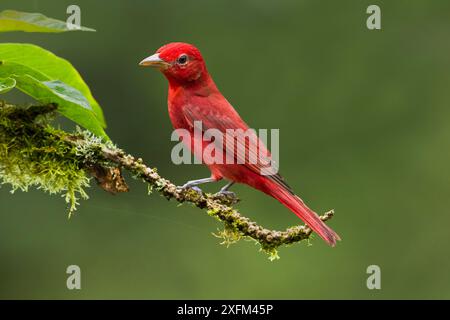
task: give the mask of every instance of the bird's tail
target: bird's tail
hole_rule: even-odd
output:
[[[306,206],[306,204],[297,196],[282,186],[276,183],[270,182],[268,188],[263,191],[276,199],[294,213],[301,219],[315,232],[324,240],[331,246],[335,246],[337,240],[341,240],[338,234],[325,224],[316,213]]]

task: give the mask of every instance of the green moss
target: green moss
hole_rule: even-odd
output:
[[[274,261],[280,259],[278,252],[276,248],[272,248],[268,249],[261,248],[261,250],[265,252],[265,253],[269,255],[269,257],[268,257],[270,261]]]
[[[218,229],[217,233],[211,233],[215,236],[223,241],[219,244],[225,245],[228,247],[232,244],[236,243],[237,242],[242,238],[241,233],[236,230],[232,227],[228,226],[230,225],[225,224],[225,226],[223,230]]]
[[[5,104],[0,101],[0,184],[12,185],[12,191],[19,190],[27,191],[32,186],[52,194],[62,194],[69,206],[69,216],[75,211],[79,199],[89,197],[85,191],[89,184],[88,173],[94,175],[101,186],[97,168],[123,168],[129,171],[136,179],[140,179],[149,184],[148,194],[154,189],[159,192],[168,199],[174,198],[180,203],[189,203],[201,209],[207,209],[208,214],[224,224],[224,228],[214,235],[222,239],[222,243],[228,246],[242,239],[252,239],[261,246],[261,251],[269,255],[270,260],[280,259],[276,250],[282,245],[289,245],[309,238],[310,234],[302,225],[289,228],[285,231],[268,230],[247,218],[231,207],[233,203],[209,194],[201,194],[192,189],[181,190],[169,181],[161,177],[153,170],[144,165],[142,159],[137,159],[121,150],[109,141],[104,141],[88,132],[78,130],[74,135],[51,127],[49,123],[55,110],[54,106],[35,106],[24,108]],[[324,221],[332,217],[334,211],[330,211],[323,217]]]
[[[17,190],[27,191],[32,186],[52,194],[62,194],[69,206],[69,217],[76,208],[79,198],[89,198],[84,189],[89,186],[89,179],[82,167],[78,149],[64,140],[66,133],[60,130],[55,129],[48,125],[49,114],[40,115],[39,107],[21,108],[0,103],[0,184],[10,184],[13,192]]]

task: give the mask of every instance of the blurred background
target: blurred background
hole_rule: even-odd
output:
[[[60,34],[0,33],[0,42],[29,42],[37,44],[71,61],[80,72],[103,108],[108,122],[108,134],[120,146],[158,169],[160,174],[180,185],[190,179],[208,177],[208,170],[198,165],[173,165],[170,159],[172,129],[167,112],[167,84],[162,75],[148,68],[140,68],[137,63],[166,43],[176,41],[193,43],[202,51],[210,72],[223,93],[253,128],[280,128],[280,170],[288,182],[309,205],[319,213],[334,208],[337,215],[328,223],[344,240],[332,249],[319,238],[279,250],[280,260],[271,263],[253,242],[242,241],[226,249],[212,234],[221,225],[201,211],[186,205],[179,208],[156,193],[148,196],[146,186],[128,177],[131,193],[112,196],[93,185],[89,190],[90,199],[82,202],[74,217],[68,221],[65,200],[36,191],[11,193],[8,185],[0,188],[0,298],[124,299],[275,299],[358,298],[363,299],[450,298],[449,212],[450,204],[450,107],[450,1],[317,1],[309,0],[261,1],[142,1],[2,0],[0,8],[42,13],[66,21],[66,9],[71,3],[81,6],[81,24],[97,29],[97,33],[79,32]],[[299,219],[274,200],[245,186],[238,186],[234,189],[243,201],[237,206],[243,213],[266,227],[282,229],[300,223]],[[72,264],[81,266],[82,289],[69,291],[66,287],[66,267]],[[371,3],[381,6],[382,30],[368,31],[366,9]],[[380,265],[382,290],[367,290],[368,265]],[[223,182],[204,188],[208,191],[219,190]],[[22,100],[22,96],[10,93],[8,100]]]

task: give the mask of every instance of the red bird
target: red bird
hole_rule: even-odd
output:
[[[158,49],[156,53],[141,61],[139,65],[155,67],[161,70],[169,82],[168,103],[169,116],[175,129],[184,129],[191,133],[191,141],[184,141],[191,150],[194,143],[194,121],[202,121],[202,130],[213,129],[220,131],[225,137],[227,129],[237,129],[248,130],[248,126],[218,89],[208,72],[200,51],[195,46],[184,43],[170,43]],[[334,246],[340,238],[334,231],[322,222],[317,214],[306,206],[303,202],[284,181],[278,173],[268,174],[261,174],[263,167],[262,162],[271,156],[260,140],[250,140],[236,147],[243,148],[247,151],[255,149],[253,144],[257,144],[257,163],[251,162],[246,154],[244,159],[231,163],[223,161],[223,163],[207,163],[212,175],[208,178],[190,181],[183,186],[183,188],[197,188],[196,186],[204,183],[218,181],[224,178],[230,182],[219,192],[229,194],[228,188],[236,182],[246,184],[271,196],[276,199],[293,212],[330,245]],[[230,152],[236,160],[240,156],[233,145],[231,150],[225,150],[229,144],[222,144],[223,154]],[[203,151],[211,142],[206,142],[202,140],[200,144],[202,150],[192,152],[199,158],[203,159]]]

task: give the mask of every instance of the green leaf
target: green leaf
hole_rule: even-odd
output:
[[[8,77],[12,74],[17,74],[19,75],[28,74],[41,81],[55,80],[59,80],[80,91],[87,99],[93,110],[103,127],[107,127],[105,122],[102,110],[98,103],[92,95],[91,91],[78,72],[71,63],[38,46],[29,44],[5,43],[0,45],[0,77]]]
[[[0,32],[16,31],[33,32],[46,32],[55,33],[78,30],[85,31],[95,31],[94,29],[83,27],[68,29],[67,22],[46,17],[45,15],[38,13],[21,12],[12,10],[5,10],[0,13]]]
[[[16,80],[16,87],[23,92],[40,102],[46,104],[53,103],[57,104],[58,108],[57,110],[66,117],[82,126],[98,136],[109,139],[92,111],[92,109],[88,101],[80,91],[60,81],[41,81],[29,75],[16,75],[12,77]]]
[[[11,78],[3,78],[5,79],[0,78],[0,94],[6,93],[7,92],[14,88],[16,86],[16,82],[15,79]]]
[[[81,93],[81,92],[74,88],[69,86],[62,82],[58,80],[53,80],[55,81],[51,81],[41,82],[47,87],[55,94],[66,101],[77,104],[77,105],[81,106],[86,109],[92,111],[92,108],[87,100]]]
[[[13,75],[23,75],[27,74],[32,76],[41,81],[44,81],[51,80],[49,77],[32,68],[29,67],[18,63],[6,61],[4,62],[0,62],[0,77],[4,77],[5,78],[9,77]]]

